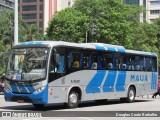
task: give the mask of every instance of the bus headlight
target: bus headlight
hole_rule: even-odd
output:
[[[37,94],[41,92],[46,88],[44,87],[39,87],[41,88],[36,89],[34,93]]]

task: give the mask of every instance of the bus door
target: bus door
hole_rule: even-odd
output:
[[[65,60],[66,62],[66,57],[65,48],[61,47],[55,47],[57,48],[53,48],[50,62],[49,78],[49,82],[50,82],[64,76],[66,73],[66,67],[65,67],[66,65]]]

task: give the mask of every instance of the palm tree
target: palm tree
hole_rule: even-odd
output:
[[[14,16],[13,11],[9,10],[2,10],[0,13],[0,19],[1,17],[0,22],[0,35],[1,33],[0,39],[4,44],[5,45],[11,45],[14,39],[14,35],[13,24],[14,26],[13,22]]]

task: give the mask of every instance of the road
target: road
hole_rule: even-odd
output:
[[[81,103],[78,108],[74,109],[67,109],[62,105],[64,104],[53,104],[45,106],[43,109],[39,110],[35,108],[30,104],[23,103],[5,102],[4,100],[4,96],[0,94],[0,107],[1,115],[3,111],[11,112],[9,111],[16,112],[21,113],[13,116],[16,117],[16,120],[21,119],[26,120],[30,120],[24,115],[28,114],[31,118],[29,119],[37,120],[44,119],[44,118],[48,120],[50,119],[55,120],[68,120],[72,119],[77,120],[102,120],[100,119],[106,120],[107,116],[107,120],[112,119],[119,119],[117,118],[124,119],[128,119],[132,120],[135,116],[142,120],[143,119],[147,120],[152,119],[158,119],[160,118],[156,117],[157,113],[160,115],[160,99],[159,95],[156,99],[152,99],[150,95],[148,99],[147,96],[141,97],[137,97],[134,103],[122,103],[118,100],[109,100],[107,103],[103,104],[98,104],[93,101],[85,102],[86,103]],[[31,114],[34,112],[41,116],[34,116]],[[142,117],[142,114],[147,116],[148,115],[150,117]],[[40,118],[33,118],[35,117],[39,117],[42,116],[44,117]],[[127,115],[129,115],[132,117],[127,117]],[[53,118],[47,116],[49,116],[55,117]],[[121,116],[126,116],[125,118]],[[16,116],[16,115],[20,115],[21,116]],[[4,119],[4,116],[1,118]],[[155,111],[159,111],[159,112],[155,112]]]

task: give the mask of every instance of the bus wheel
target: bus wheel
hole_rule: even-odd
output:
[[[128,94],[126,100],[126,102],[130,103],[134,102],[135,98],[135,89],[133,87],[129,87]]]
[[[133,87],[129,87],[128,91],[127,98],[120,98],[121,102],[125,102],[130,103],[134,102],[135,98],[135,93],[136,95],[135,90]]]
[[[68,98],[68,102],[67,104],[66,102],[67,108],[76,108],[78,106],[79,102],[79,94],[77,92],[73,91],[72,90],[69,94]]]
[[[44,107],[44,104],[33,104],[34,107],[39,109]]]

